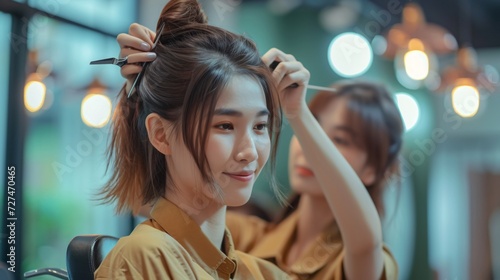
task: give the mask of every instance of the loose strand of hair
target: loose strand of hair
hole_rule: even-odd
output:
[[[113,116],[112,137],[108,147],[108,166],[113,163],[114,169],[109,179],[102,190],[99,194],[101,200],[105,203],[111,203],[116,202],[116,212],[120,213],[128,209],[137,212],[141,205],[137,199],[141,194],[141,186],[144,180],[142,173],[145,167],[145,161],[141,146],[140,134],[137,128],[138,114],[137,116],[138,105],[137,97],[133,100],[129,100],[123,90],[119,94],[119,100],[118,105]]]

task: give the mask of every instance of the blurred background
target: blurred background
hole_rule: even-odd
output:
[[[390,89],[401,111],[406,126],[400,176],[392,180],[386,195],[387,214],[384,220],[384,236],[400,267],[400,279],[500,279],[500,91],[499,87],[500,51],[500,0],[426,0],[414,1],[392,0],[202,0],[210,23],[245,35],[254,40],[262,54],[273,46],[291,53],[310,70],[312,85],[326,86],[343,79],[362,79],[383,83]],[[115,215],[113,205],[99,205],[94,195],[107,179],[105,154],[109,132],[109,119],[114,108],[117,94],[124,81],[115,66],[90,66],[89,61],[119,55],[116,34],[127,31],[131,23],[138,22],[152,29],[166,1],[154,0],[0,0],[0,125],[0,168],[5,176],[0,187],[2,227],[0,260],[5,263],[9,260],[11,231],[7,226],[15,216],[16,279],[21,279],[22,272],[41,267],[65,267],[66,244],[76,235],[97,233],[118,236],[127,235],[139,220],[128,214]],[[273,216],[280,206],[272,196],[264,175],[258,180],[252,199]],[[291,131],[285,122],[278,157],[278,179],[287,193],[287,152]],[[8,200],[15,200],[15,208],[8,209]],[[15,176],[7,174],[11,167],[15,168]]]

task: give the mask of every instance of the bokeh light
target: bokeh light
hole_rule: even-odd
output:
[[[348,33],[343,33],[335,37],[330,44],[328,51],[328,60],[334,72],[343,77],[355,77],[364,74],[372,64],[373,58],[373,52],[370,44],[367,39],[357,33],[347,32]]]

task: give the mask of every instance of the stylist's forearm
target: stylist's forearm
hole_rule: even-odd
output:
[[[379,246],[382,242],[382,234],[380,222],[376,209],[365,187],[357,175],[320,126],[308,108],[304,110],[295,117],[289,117],[288,120],[294,131],[300,143],[307,161],[311,166],[340,228],[345,245],[352,252],[362,252],[374,247]]]

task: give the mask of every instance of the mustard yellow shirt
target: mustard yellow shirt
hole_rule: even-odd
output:
[[[259,259],[244,253],[235,251],[231,235],[226,228],[223,243],[223,252],[214,246],[203,233],[198,225],[183,211],[171,202],[165,199],[159,199],[151,211],[151,218],[138,225],[129,236],[121,238],[96,271],[94,275],[96,279],[234,279],[290,279],[287,275],[274,265],[269,262]]]
[[[343,269],[344,250],[341,235],[337,225],[334,223],[323,231],[316,239],[313,245],[289,268],[285,264],[285,257],[294,239],[298,220],[298,213],[294,212],[282,222],[274,227],[270,224],[258,218],[244,215],[236,213],[228,212],[226,221],[227,225],[233,236],[236,249],[241,250],[257,257],[270,261],[288,273],[294,279],[327,280],[336,280],[345,279]],[[383,249],[384,255],[384,270],[381,279],[394,280],[398,279],[398,269],[396,261],[388,248],[384,245]]]

